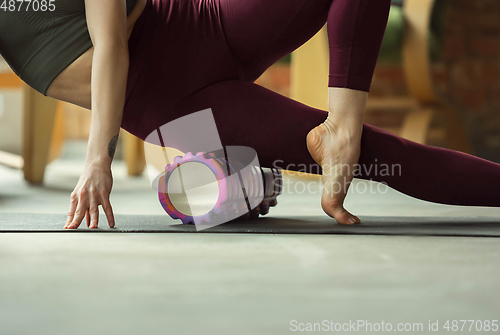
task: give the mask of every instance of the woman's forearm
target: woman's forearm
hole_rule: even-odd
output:
[[[89,228],[97,228],[99,219],[99,205],[104,210],[110,227],[115,227],[113,210],[109,199],[113,183],[111,169],[111,164],[116,146],[124,108],[126,87],[128,75],[129,57],[128,50],[126,5],[123,0],[85,0],[85,6],[88,30],[94,47],[92,59],[91,82],[91,111],[92,115],[87,153],[87,161],[83,172],[71,196],[68,218],[65,228],[72,229],[78,228],[85,216]]]
[[[98,164],[108,168],[111,164],[115,149],[122,118],[125,99],[125,94],[129,62],[128,47],[125,43],[116,42],[115,44],[97,45],[94,50],[92,66],[91,97],[91,107],[92,115],[87,154],[87,164]]]

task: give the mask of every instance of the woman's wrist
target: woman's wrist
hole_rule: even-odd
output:
[[[85,165],[85,170],[88,172],[95,173],[93,172],[100,173],[104,172],[107,173],[111,173],[111,164],[112,160],[108,157],[95,156],[91,156],[87,155],[87,157]]]
[[[113,160],[116,147],[117,135],[111,139],[107,145],[102,140],[94,142],[93,141],[89,141],[86,159],[86,165],[100,167],[104,169],[110,169]]]
[[[104,129],[100,128],[100,123],[96,123],[91,129],[87,151],[86,164],[110,168],[115,152],[118,141],[119,134],[116,130]]]

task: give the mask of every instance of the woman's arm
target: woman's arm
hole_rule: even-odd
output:
[[[99,214],[98,205],[102,206],[107,218],[110,227],[114,227],[114,218],[109,198],[112,186],[111,164],[115,150],[122,118],[129,65],[126,4],[124,0],[85,0],[87,22],[89,33],[93,43],[94,49],[92,64],[91,91],[91,110],[92,116],[86,161],[84,171],[71,197],[67,223],[65,228],[78,228],[85,215],[89,228],[97,228]]]

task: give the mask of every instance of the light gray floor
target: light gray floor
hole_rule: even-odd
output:
[[[292,334],[290,321],[317,323],[325,320],[343,323],[365,320],[372,323],[391,322],[394,328],[400,323],[422,323],[427,334],[429,321],[439,320],[439,333],[448,333],[442,327],[447,320],[500,320],[500,267],[500,242],[493,238],[311,235],[155,234],[96,234],[2,233],[0,237],[0,334]],[[20,172],[0,167],[0,212],[63,213],[67,210],[69,193],[77,182],[82,165],[78,147],[71,147],[71,151],[48,167],[45,188],[29,186],[22,181]],[[409,198],[396,192],[377,194],[354,192],[348,198],[348,208],[361,215],[477,216],[500,217],[500,209],[468,208],[430,204]],[[115,185],[112,200],[116,214],[163,214],[162,210],[146,178],[126,178],[124,165],[117,161],[114,167]],[[292,182],[270,215],[284,216],[321,214],[316,194],[299,194],[302,180],[291,178]],[[474,334],[481,332],[467,330],[463,333]],[[363,328],[357,333],[366,333]]]

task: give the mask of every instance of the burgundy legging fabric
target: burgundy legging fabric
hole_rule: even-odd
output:
[[[272,64],[304,43],[327,23],[330,52],[329,86],[368,91],[385,29],[390,4],[389,0],[148,0],[146,7],[136,24],[129,40],[130,66],[122,128],[143,139],[162,125],[178,118],[211,107],[223,146],[236,145],[249,146],[256,150],[261,165],[315,173],[322,172],[307,151],[305,139],[308,132],[326,119],[328,112],[312,108],[252,83]],[[446,204],[478,206],[500,206],[500,165],[467,154],[417,144],[366,124],[363,129],[358,178],[373,180],[386,183],[392,188],[419,199]],[[382,173],[383,166],[398,166],[397,173]],[[164,137],[167,147],[169,139]]]

